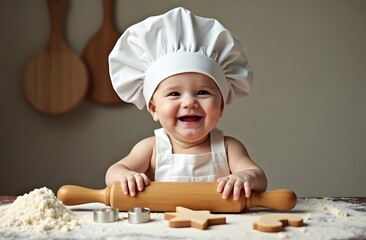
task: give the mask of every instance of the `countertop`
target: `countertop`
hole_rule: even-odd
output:
[[[366,239],[366,197],[324,198],[310,198],[299,198],[296,207],[290,211],[280,213],[289,213],[304,218],[304,227],[285,227],[283,231],[276,233],[265,233],[253,229],[252,224],[266,214],[278,213],[280,212],[262,208],[253,208],[242,212],[238,214],[222,214],[226,219],[227,224],[210,226],[205,230],[201,230],[193,228],[169,228],[168,221],[163,219],[163,213],[151,213],[151,222],[140,224],[132,224],[128,223],[126,212],[119,212],[119,221],[111,223],[97,223],[93,221],[93,209],[107,206],[99,203],[93,203],[69,207],[76,215],[85,219],[85,223],[80,227],[68,232],[52,232],[47,234],[43,234],[27,232],[20,232],[14,229],[0,228],[0,239],[106,239],[110,240],[119,239],[201,239],[303,239]],[[10,204],[15,200],[15,196],[0,196],[0,205],[5,206]]]

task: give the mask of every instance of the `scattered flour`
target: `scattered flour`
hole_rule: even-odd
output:
[[[348,212],[343,208],[339,206],[336,206],[334,202],[330,200],[326,199],[320,199],[322,200],[316,199],[306,199],[306,201],[307,201],[314,204],[319,212],[328,212],[332,214],[337,217],[345,218],[350,216],[349,212]]]
[[[44,188],[36,189],[27,194],[18,197],[10,206],[8,205],[0,206],[0,227],[14,228],[21,231],[31,231],[44,234],[51,231],[59,231],[66,232],[78,227],[81,226],[82,219],[76,216],[73,212],[68,209],[58,200],[50,189],[43,187]]]
[[[350,216],[350,214],[345,210],[339,207],[333,205],[327,204],[321,204],[323,205],[319,205],[319,211],[329,212],[336,216],[337,217],[345,217],[343,218]]]
[[[307,213],[303,219],[304,223],[308,223],[311,219],[312,218],[310,213]]]
[[[281,232],[283,231],[279,232],[278,233],[277,235],[279,239],[288,239],[289,238],[289,234],[285,232]]]
[[[298,201],[303,203],[303,210],[305,214],[304,221],[306,225],[306,229],[303,234],[304,237],[314,237],[314,239],[366,239],[366,216],[365,212],[366,206],[361,203],[356,203],[351,200],[345,201],[341,201],[330,198],[321,198],[319,199],[315,198],[307,199]]]

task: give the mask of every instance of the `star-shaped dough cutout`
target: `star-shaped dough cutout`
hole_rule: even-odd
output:
[[[169,221],[169,227],[177,228],[186,227],[192,227],[197,228],[203,230],[208,229],[206,228],[210,225],[226,224],[226,217],[219,215],[215,215],[206,210],[202,211],[193,211],[193,210],[178,206],[176,208],[176,212],[166,212],[164,215],[164,219]]]

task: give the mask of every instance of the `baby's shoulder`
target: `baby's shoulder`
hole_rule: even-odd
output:
[[[226,148],[226,149],[235,147],[238,148],[243,148],[243,147],[245,148],[244,144],[241,141],[234,137],[230,136],[224,136],[224,140]]]
[[[225,135],[224,138],[225,143],[240,142],[237,138],[230,136]]]
[[[148,137],[141,140],[136,144],[136,147],[148,148],[152,148],[151,149],[155,147],[155,136],[150,136],[152,137]]]
[[[152,150],[155,149],[156,142],[155,140],[155,136],[150,136],[152,137],[148,137],[143,139],[135,145],[135,148],[148,150]]]
[[[136,143],[132,149],[130,154],[137,156],[151,156],[154,154],[155,150],[155,137],[148,137],[146,138],[141,140],[137,143]]]

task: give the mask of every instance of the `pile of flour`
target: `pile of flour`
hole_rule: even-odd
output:
[[[32,231],[42,233],[46,233],[52,231],[61,231],[65,232],[81,226],[82,220],[71,211],[68,209],[58,200],[50,189],[45,187],[33,190],[29,193],[19,197],[10,205],[0,206],[0,227],[14,228],[23,231]]]

